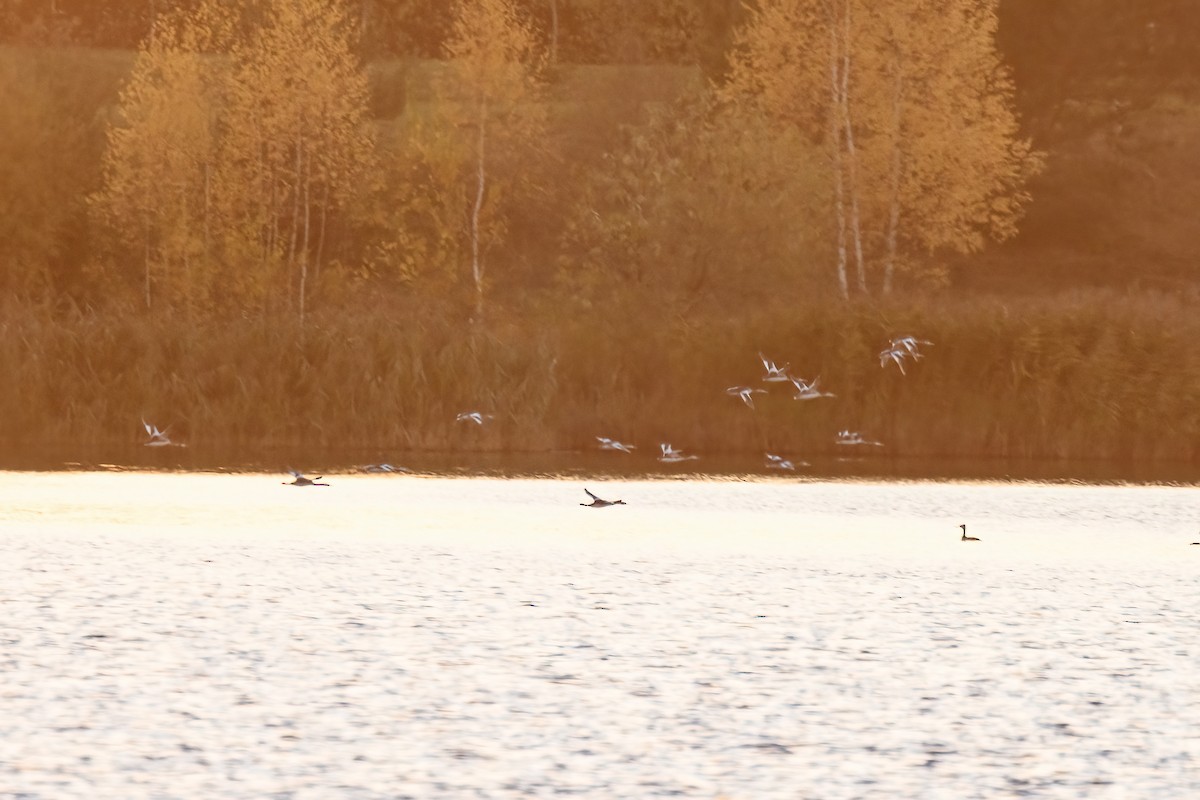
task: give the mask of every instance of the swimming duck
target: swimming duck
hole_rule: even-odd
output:
[[[582,503],[579,505],[587,507],[601,508],[616,505],[625,505],[626,503],[622,500],[609,501],[601,499],[589,490],[586,487],[584,490],[587,494],[592,499],[592,503]]]
[[[962,531],[961,541],[981,541],[976,537],[972,537],[967,535],[966,530],[966,524],[960,524],[959,526]]]
[[[320,483],[323,476],[318,476],[314,479],[311,479],[294,470],[287,470],[295,479],[291,482],[284,482],[283,485],[302,486],[328,486],[331,484],[325,483]]]

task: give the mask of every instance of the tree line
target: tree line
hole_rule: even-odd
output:
[[[757,302],[770,297],[876,296],[946,282],[942,255],[973,251],[1014,233],[1042,158],[1019,132],[1013,82],[996,49],[997,0],[771,0],[748,12],[731,37],[730,55],[718,78],[688,71],[669,101],[650,104],[583,157],[573,141],[586,127],[613,123],[586,117],[596,89],[555,59],[553,21],[519,0],[474,0],[443,9],[440,58],[421,67],[430,88],[425,95],[407,89],[401,113],[389,118],[373,111],[372,73],[360,55],[365,16],[388,4],[286,0],[239,4],[160,1],[114,108],[104,116],[96,186],[77,186],[87,218],[82,233],[22,224],[22,207],[6,223],[23,231],[4,243],[8,289],[33,298],[56,290],[54,254],[65,235],[83,235],[89,243],[80,285],[101,296],[136,297],[145,308],[192,314],[290,313],[303,320],[313,303],[366,287],[392,286],[429,297],[459,297],[475,319],[484,318],[491,292],[515,289],[596,305],[651,295],[683,307]],[[40,75],[16,75],[0,91],[27,100],[0,164],[18,186],[32,170],[30,132],[59,112],[37,92]],[[28,180],[30,198],[52,198]]]
[[[734,24],[745,14],[740,0],[515,0],[514,7],[534,23],[549,58],[574,63],[693,63],[700,61],[716,64]],[[194,11],[202,0],[8,0],[0,10],[0,41],[30,44],[69,43],[103,47],[133,48],[151,34],[155,21],[165,13]],[[444,0],[347,0],[342,11],[356,23],[363,52],[370,57],[399,56],[423,58],[440,58],[452,35],[453,23]],[[260,0],[238,2],[248,21],[263,13],[269,4]]]

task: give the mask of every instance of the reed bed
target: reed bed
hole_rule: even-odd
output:
[[[152,420],[182,440],[225,447],[338,447],[406,451],[538,452],[593,448],[597,434],[634,442],[652,454],[663,440],[697,453],[781,452],[801,457],[835,452],[835,431],[851,429],[882,440],[893,455],[1187,461],[1200,460],[1200,326],[1181,304],[1151,298],[1080,298],[1015,306],[982,300],[936,307],[822,305],[739,318],[668,319],[648,313],[595,314],[553,319],[532,312],[487,329],[442,321],[436,316],[399,320],[389,309],[317,314],[303,332],[290,320],[244,320],[198,323],[171,316],[60,313],[9,307],[0,323],[0,440],[13,447],[68,442],[88,444],[140,441],[140,418]],[[734,384],[760,385],[759,351],[838,395],[835,399],[795,402],[787,385],[774,384],[751,410],[723,391]],[[905,375],[877,358],[888,339],[906,333],[933,341]],[[455,414],[469,409],[496,415],[483,427],[455,422]]]

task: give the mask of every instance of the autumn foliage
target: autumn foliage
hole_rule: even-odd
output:
[[[927,310],[949,298],[950,265],[1018,232],[1045,159],[1019,125],[1013,77],[997,51],[997,0],[768,0],[731,12],[720,3],[465,0],[452,4],[267,0],[244,4],[161,0],[153,20],[126,19],[127,31],[144,31],[135,55],[38,48],[0,51],[20,71],[0,70],[0,91],[19,114],[0,123],[0,175],[10,194],[0,246],[6,302],[27,335],[2,352],[46,395],[68,395],[95,373],[124,396],[67,410],[47,430],[112,434],[166,382],[177,412],[218,437],[245,438],[223,416],[279,408],[285,394],[335,413],[345,385],[355,412],[382,421],[397,445],[432,448],[453,435],[438,427],[458,402],[489,397],[496,408],[516,403],[505,434],[547,448],[577,446],[588,437],[572,418],[614,420],[640,407],[671,415],[674,386],[700,395],[760,349],[804,346],[825,376],[844,378],[842,413],[880,425],[908,451],[1037,455],[1188,454],[1195,440],[1140,446],[1088,434],[1109,427],[1104,411],[1076,416],[1084,427],[1058,438],[1068,394],[1037,389],[1044,438],[1012,433],[1024,418],[959,399],[964,435],[929,434],[940,420],[910,409],[904,422],[887,418],[891,400],[937,396],[933,383],[912,389],[878,383],[872,353],[888,316],[973,345],[975,357],[992,358],[1008,337],[1073,326],[1039,317],[1024,328],[998,306],[981,306],[994,335],[973,335],[967,311],[940,322]],[[724,425],[716,399],[676,418],[712,448],[761,439],[768,430]],[[1038,340],[996,367],[1064,381],[1058,350]],[[120,92],[70,100],[54,70],[76,62]],[[769,435],[800,446],[817,428],[779,416]],[[112,372],[124,339],[148,351],[133,373]],[[263,421],[272,439],[312,440],[313,431]],[[944,384],[963,388],[981,375],[964,357]],[[1127,347],[1090,316],[1083,328],[1106,347]],[[606,364],[595,386],[568,365],[594,361]],[[397,48],[427,61],[370,60],[368,56]],[[51,43],[58,34],[45,25],[22,36]],[[239,353],[234,375],[220,365],[220,351]],[[1137,348],[1111,356],[1132,370]],[[71,167],[59,172],[48,141]]]

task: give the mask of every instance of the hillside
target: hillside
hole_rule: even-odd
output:
[[[1140,4],[1067,1],[1051,4],[1029,0],[1009,0],[1001,6],[1000,46],[1015,73],[1021,115],[1027,132],[1048,155],[1047,170],[1031,186],[1034,199],[1017,238],[957,264],[956,283],[964,291],[1027,292],[1101,286],[1125,290],[1148,289],[1190,293],[1200,284],[1200,221],[1196,219],[1195,198],[1200,197],[1200,59],[1196,59],[1200,30],[1200,10],[1194,4],[1160,0]]]
[[[1002,1],[999,45],[1016,78],[1018,104],[1025,131],[1048,157],[1046,170],[1031,186],[1033,201],[1015,239],[953,262],[951,289],[957,293],[1016,294],[1098,287],[1188,292],[1200,282],[1200,226],[1193,207],[1200,188],[1200,59],[1195,58],[1200,34],[1200,9],[1172,0],[1153,0],[1137,4],[1082,0],[1048,4],[1034,0]],[[0,146],[1,208],[14,211],[44,206],[52,246],[39,239],[10,212],[0,224],[10,258],[24,258],[40,247],[52,255],[56,280],[69,282],[89,255],[81,198],[97,186],[104,126],[131,61],[130,51],[48,46],[0,48],[0,90],[8,85],[15,113],[4,124],[18,133]],[[619,126],[637,121],[646,105],[667,102],[701,79],[697,67],[646,63],[625,65],[577,64],[559,66],[554,87],[556,114],[568,160],[592,160],[615,140]],[[386,58],[371,62],[373,112],[386,125],[426,102],[436,62]],[[25,165],[38,161],[38,147],[53,151],[53,181],[42,181]]]

